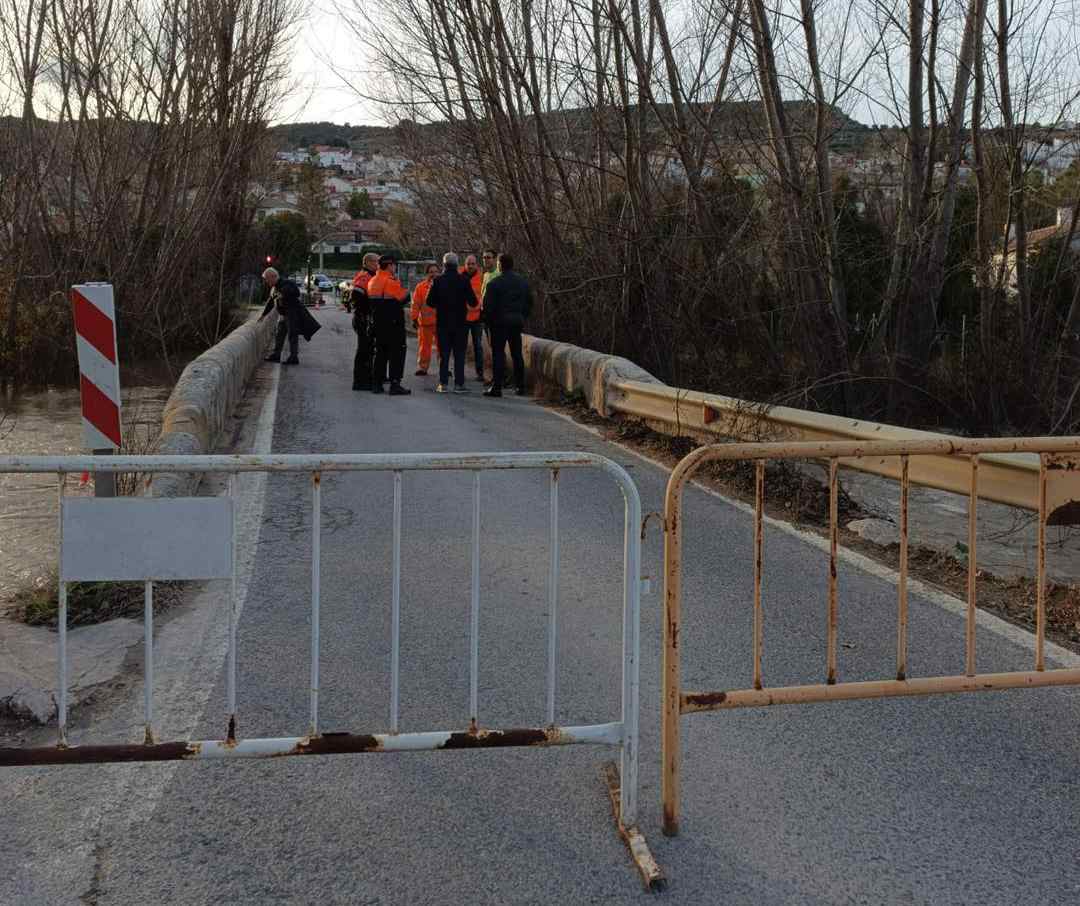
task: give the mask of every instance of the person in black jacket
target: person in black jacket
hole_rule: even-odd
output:
[[[513,271],[514,262],[511,254],[503,253],[498,256],[500,274],[489,281],[484,296],[484,314],[491,331],[493,366],[493,383],[483,394],[489,397],[501,397],[505,371],[505,346],[509,343],[513,363],[515,391],[520,395],[525,392],[524,362],[522,352],[522,334],[525,323],[531,312],[533,303],[533,294],[528,281]]]
[[[269,289],[268,300],[260,317],[260,321],[276,308],[279,317],[277,325],[273,352],[265,360],[271,362],[280,362],[286,336],[289,340],[290,354],[283,364],[290,365],[299,364],[298,354],[299,338],[302,334],[309,342],[320,326],[301,303],[299,287],[293,280],[281,279],[277,269],[267,267],[262,276]]]
[[[466,316],[467,310],[476,308],[479,304],[468,277],[458,272],[458,255],[449,251],[443,256],[444,272],[434,278],[426,303],[437,311],[437,333],[440,351],[439,378],[436,392],[444,393],[448,391],[450,358],[452,353],[454,361],[455,392],[467,392],[465,381],[465,352],[469,333]]]

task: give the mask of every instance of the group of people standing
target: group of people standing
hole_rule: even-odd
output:
[[[471,339],[477,380],[484,382],[484,333],[486,328],[492,345],[493,378],[483,395],[501,398],[505,377],[505,351],[510,347],[514,386],[519,394],[524,392],[524,363],[522,353],[522,331],[533,306],[533,295],[528,282],[514,271],[513,256],[487,249],[483,254],[484,270],[479,269],[476,256],[468,255],[462,268],[457,253],[446,252],[441,273],[435,261],[427,264],[425,276],[412,295],[410,318],[418,332],[417,377],[428,374],[433,345],[439,353],[439,379],[435,392],[450,392],[450,366],[453,359],[454,392],[467,392],[465,369],[466,349]],[[354,278],[350,301],[357,340],[352,390],[380,393],[388,380],[390,395],[408,395],[411,391],[402,386],[406,356],[405,305],[411,295],[396,276],[396,262],[392,256],[367,254],[361,269]]]

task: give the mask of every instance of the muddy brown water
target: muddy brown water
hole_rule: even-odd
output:
[[[0,609],[9,601],[12,591],[30,581],[37,581],[55,568],[57,553],[58,482],[54,474],[0,474]],[[77,455],[87,452],[83,447],[79,389],[63,387],[30,390],[0,397],[0,455]],[[133,443],[133,452],[143,452],[159,435],[161,413],[175,382],[173,373],[154,362],[121,369],[122,424],[125,440]],[[65,494],[92,494],[92,484],[83,485],[78,474],[66,478]],[[176,377],[183,366],[174,366]]]

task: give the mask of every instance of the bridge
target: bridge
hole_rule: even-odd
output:
[[[0,768],[0,903],[328,902],[353,904],[635,902],[646,896],[612,818],[612,801],[600,778],[610,753],[585,745],[256,760]],[[1075,903],[1080,895],[1078,755],[1080,700],[1074,688],[748,709],[682,719],[680,836],[661,834],[661,706],[664,644],[663,543],[655,524],[642,534],[640,637],[638,827],[670,883],[663,897],[674,903]],[[489,727],[602,725],[624,703],[624,495],[601,470],[566,468],[558,471],[557,670],[550,685],[552,479],[548,468],[483,471],[324,471],[320,479],[318,732],[385,731],[397,700],[401,733],[479,722]],[[434,378],[412,380],[408,399],[349,390],[354,339],[345,313],[326,311],[323,331],[293,369],[261,368],[248,395],[243,429],[226,452],[264,454],[447,454],[556,451],[606,458],[630,475],[645,513],[663,511],[669,470],[556,411],[524,398],[433,394]],[[288,739],[311,722],[312,486],[309,474],[254,471],[237,477],[236,662],[235,708],[238,738]],[[835,631],[827,622],[830,561],[820,539],[770,519],[763,534],[764,677],[773,687],[820,681],[832,632],[842,682],[894,678],[898,575],[862,556],[841,552],[836,560],[841,600]],[[749,687],[754,664],[755,516],[751,510],[691,484],[683,497],[680,654],[683,688]],[[228,581],[219,579],[158,619],[154,643],[155,732],[161,740],[220,740],[230,711]],[[963,674],[970,637],[980,671],[1031,671],[1036,637],[983,612],[970,624],[964,603],[911,579],[908,583],[907,664],[912,677]],[[144,692],[137,664],[129,678],[70,716],[67,742],[130,744],[144,739]],[[1045,642],[1046,668],[1078,668],[1080,657]],[[395,523],[401,533],[399,596],[395,596]],[[207,477],[204,495],[225,490],[221,475]],[[472,557],[478,482],[480,545]],[[43,729],[32,743],[51,746],[56,731]],[[401,644],[397,670],[390,663],[395,631]]]

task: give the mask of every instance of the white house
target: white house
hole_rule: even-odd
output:
[[[291,202],[279,195],[268,195],[261,199],[256,208],[255,216],[257,220],[261,221],[267,217],[285,213],[299,214],[300,212],[296,204]]]

